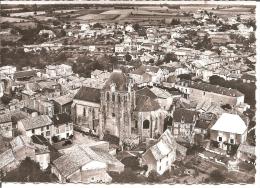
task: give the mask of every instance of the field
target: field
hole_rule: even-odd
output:
[[[15,23],[14,26],[19,28],[23,30],[25,30],[31,28],[36,28],[36,26],[37,26],[35,22],[30,22],[32,21],[28,22]]]
[[[20,13],[11,13],[10,16],[13,17],[25,17],[34,16],[34,14],[35,16],[34,12],[22,12]],[[38,13],[36,15],[44,15],[45,13],[45,11],[39,11],[35,12]]]
[[[14,22],[12,23],[17,22],[25,22],[29,20],[18,18],[5,17],[1,17],[0,19],[0,23],[7,22]]]

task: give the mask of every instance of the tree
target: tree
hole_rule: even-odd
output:
[[[132,60],[132,57],[128,52],[125,56],[125,60],[129,62],[130,61]]]
[[[225,179],[225,177],[223,173],[219,170],[215,170],[211,172],[210,175],[210,182],[217,183],[223,183]]]
[[[190,74],[181,74],[176,77],[180,78],[182,80],[191,80],[192,79],[192,75]]]
[[[59,139],[57,136],[53,136],[52,139],[53,142],[56,143],[60,140]]]
[[[133,26],[133,27],[136,32],[139,31],[140,27],[141,28],[139,24],[137,23],[136,22]]]
[[[37,163],[29,158],[30,157],[26,157],[20,164],[17,169],[7,172],[6,176],[3,179],[3,181],[8,182],[50,182],[53,180],[51,179],[52,175],[49,168],[45,172],[40,169],[39,163]]]
[[[93,28],[101,28],[102,30],[103,26],[103,25],[99,23],[95,23],[93,26]]]
[[[155,170],[151,170],[148,176],[148,182],[155,183],[161,182],[160,181],[159,175]]]
[[[164,60],[167,64],[168,63],[171,61],[178,61],[178,60],[175,54],[173,53],[167,53],[166,55],[165,53]]]

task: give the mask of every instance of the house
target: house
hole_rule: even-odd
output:
[[[108,175],[107,171],[116,171],[120,172],[124,170],[124,165],[114,157],[104,150],[96,148],[92,148],[85,144],[80,145],[75,145],[70,148],[64,155],[53,161],[53,164],[51,169],[52,173],[56,175],[60,182],[89,183],[95,183],[99,182],[108,183],[112,181],[112,178]],[[114,164],[116,167],[118,168],[114,168]]]
[[[54,114],[68,113],[69,115],[71,112],[71,106],[73,102],[73,98],[68,95],[64,95],[53,99],[54,107]]]
[[[18,165],[20,163],[16,160],[14,155],[11,149],[9,149],[4,152],[0,154],[0,170],[4,173],[8,172],[15,169]]]
[[[244,74],[241,76],[241,81],[242,79],[243,83],[255,83],[256,81],[256,76],[254,75],[248,74]]]
[[[223,113],[212,127],[211,126],[210,133],[210,139],[214,142],[218,143],[218,147],[224,150],[230,150],[232,145],[239,145],[245,142],[247,137],[247,126],[244,121],[239,115],[235,114]]]
[[[54,38],[56,37],[55,33],[53,31],[49,30],[40,30],[39,35],[42,36],[42,35],[45,36],[46,35],[49,39]]]
[[[19,131],[21,131],[23,135],[30,137],[33,135],[41,135],[48,139],[51,143],[51,137],[55,135],[54,130],[54,126],[52,120],[46,115],[39,115],[32,117],[31,117],[18,121],[17,126]]]
[[[5,114],[0,114],[0,134],[5,137],[11,138],[13,135],[13,128],[12,124],[11,115],[10,113],[3,113]]]
[[[74,97],[72,106],[73,110],[72,118],[73,116],[73,121],[79,129],[89,132],[89,130],[96,131],[99,124],[99,116],[100,104],[101,90],[99,89],[87,87],[82,86]]]
[[[142,156],[142,161],[143,165],[147,165],[148,167],[148,172],[154,170],[160,175],[161,175],[168,170],[171,170],[171,166],[174,161],[175,161],[176,157],[176,150],[177,144],[175,140],[173,135],[172,135],[170,130],[167,129],[159,138],[157,143],[149,148]]]
[[[255,146],[252,146],[245,143],[246,144],[240,144],[237,150],[237,159],[242,160],[240,161],[250,162],[254,163],[256,159],[255,148]]]
[[[62,114],[55,114],[52,119],[54,126],[54,130],[55,136],[56,136],[58,140],[64,139],[68,139],[69,137],[73,135],[73,125],[69,114],[65,113],[60,113]]]
[[[11,148],[15,157],[17,161],[21,162],[23,160],[27,157],[31,158],[31,160],[33,160],[38,163],[39,163],[41,169],[44,170],[49,166],[50,160],[50,152],[48,148],[48,147],[35,144],[32,141],[29,137],[22,135],[15,137],[10,143]]]
[[[203,100],[217,103],[222,104],[229,104],[233,106],[239,105],[244,103],[244,94],[235,89],[228,88],[201,82],[190,81],[184,80],[180,80],[182,81],[178,81],[175,85],[175,88],[180,90],[183,94],[183,97],[192,101],[194,101],[198,103],[203,99]]]
[[[191,144],[193,141],[193,135],[194,127],[198,118],[199,114],[199,112],[182,108],[176,108],[173,113],[172,131],[175,138],[186,138]]]
[[[16,71],[16,67],[12,66],[4,66],[0,67],[0,73],[1,77],[4,76],[2,77],[7,77],[11,79],[13,79],[14,75],[14,74]]]
[[[36,77],[36,71],[34,70],[25,70],[23,71],[18,71],[14,73],[14,81],[29,81],[31,78]]]
[[[215,122],[216,120],[216,115],[211,113],[204,113],[200,115],[200,116],[196,122],[194,128],[194,143],[197,144],[201,144],[205,139],[209,139],[210,131],[210,129]]]

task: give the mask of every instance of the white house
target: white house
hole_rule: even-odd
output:
[[[235,114],[223,113],[213,126],[211,127],[210,132],[210,138],[212,141],[216,141],[219,143],[219,147],[225,150],[228,150],[228,145],[238,145],[245,142],[247,137],[247,127],[245,123],[239,115]]]
[[[173,136],[170,131],[170,130],[167,129],[159,138],[157,143],[149,148],[142,156],[143,164],[148,166],[148,172],[152,171],[150,170],[155,170],[157,173],[161,175],[166,171],[171,169],[171,164],[175,161],[176,157],[176,150],[177,144]]]
[[[17,126],[18,130],[22,132],[22,134],[27,136],[30,137],[34,135],[41,135],[43,136],[51,142],[51,137],[53,136],[54,132],[54,128],[52,120],[46,115],[41,115],[37,116],[36,114],[36,116],[23,119],[17,122]]]

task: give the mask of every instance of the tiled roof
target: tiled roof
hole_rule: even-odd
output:
[[[241,118],[239,115],[235,114],[223,113],[213,126],[212,126],[211,130],[213,130],[230,133],[239,134],[243,134],[247,129],[247,127],[245,123]]]
[[[244,153],[249,153],[247,154],[255,155],[255,146],[248,145],[244,144],[240,144],[239,148],[238,146],[238,151],[240,151]]]
[[[60,114],[55,114],[52,119],[52,120],[54,124],[55,125],[59,125],[67,123],[71,121],[70,115],[67,114],[67,113],[64,113]]]
[[[140,95],[136,95],[136,106],[135,111],[142,112],[155,111],[161,108],[160,107],[160,106],[158,102],[147,96]]]
[[[107,152],[100,149],[92,149],[86,144],[82,144],[80,145],[75,145],[72,147],[68,149],[68,152],[53,162],[63,177],[66,177],[70,175],[74,172],[78,170],[84,165],[94,160],[102,162],[106,164],[109,164],[124,165],[114,157]]]
[[[10,142],[10,146],[11,145],[13,151],[15,151],[21,148],[26,146],[29,147],[34,148],[32,144],[29,143],[31,143],[31,139],[30,138],[26,136],[21,135],[16,137]]]
[[[67,104],[73,101],[72,97],[69,97],[68,95],[65,95],[58,97],[54,99],[53,100],[58,103],[58,104],[63,105]]]
[[[173,121],[176,122],[181,122],[182,120],[186,123],[192,123],[194,121],[194,117],[196,117],[199,113],[199,112],[186,109],[182,108],[176,108],[173,114]]]
[[[0,124],[3,123],[11,122],[11,114],[10,113],[6,113],[4,114],[0,114]]]
[[[146,96],[152,98],[152,99],[156,99],[158,97],[147,87],[145,87],[136,91],[136,95],[142,96]]]
[[[25,70],[27,71],[23,71],[15,72],[14,74],[14,78],[17,78],[15,79],[19,78],[32,77],[36,76],[36,71],[34,70]]]
[[[14,110],[16,111],[11,111],[11,116],[12,122],[16,123],[20,120],[27,118],[27,113],[23,112],[24,111]]]
[[[82,86],[84,87],[81,87],[80,89],[75,96],[74,99],[86,101],[97,103],[100,103],[101,91],[102,90],[94,88],[86,87]]]
[[[207,129],[210,128],[211,123],[212,122],[208,121],[202,119],[198,119],[200,120],[197,120],[195,124],[195,128]]]
[[[25,129],[25,130],[29,130],[42,127],[49,125],[53,124],[52,123],[52,120],[48,117],[50,116],[44,115],[39,115],[39,116],[27,118],[26,119],[22,119],[21,122],[23,125]]]
[[[187,81],[181,81],[177,83],[177,85],[181,85],[181,83],[185,86],[186,83],[187,87],[188,87],[204,91],[211,92],[223,95],[237,97],[243,96],[245,95],[235,89],[227,88],[216,85],[214,85],[206,83],[201,82]]]
[[[149,160],[153,158],[157,161],[161,159],[170,153],[174,150],[176,149],[177,145],[174,139],[172,134],[171,134],[169,130],[166,130],[159,138],[157,143],[149,148],[144,154],[143,157],[145,160]]]
[[[0,155],[0,169],[1,169],[7,165],[15,161],[15,158],[11,149],[10,149],[6,151],[1,154]]]

